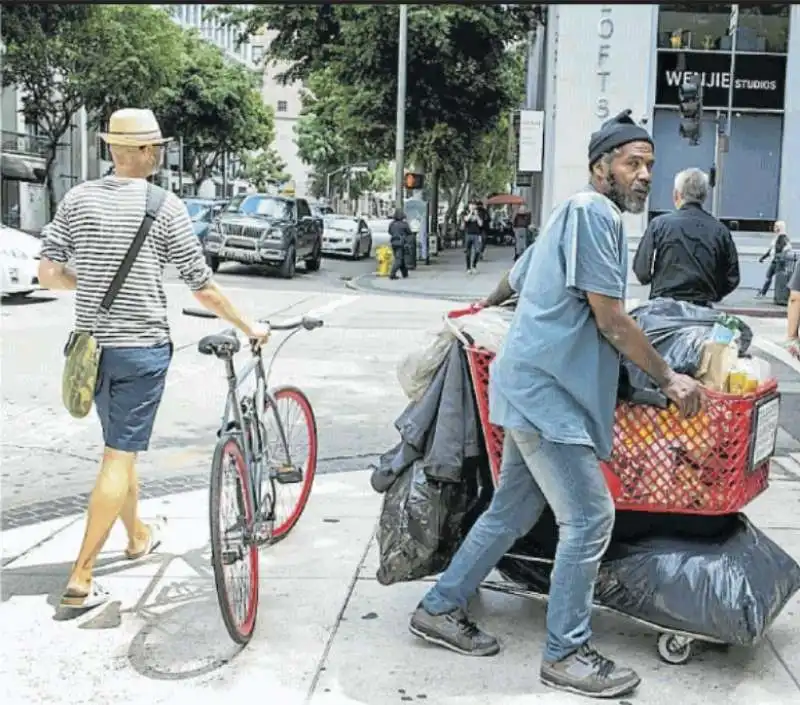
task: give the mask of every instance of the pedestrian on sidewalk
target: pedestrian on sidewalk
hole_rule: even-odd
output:
[[[467,210],[462,219],[462,223],[465,234],[465,238],[464,242],[466,261],[466,270],[469,275],[477,273],[477,265],[481,250],[481,238],[484,226],[484,222],[479,211],[478,202],[473,200],[469,204]]]
[[[766,296],[770,288],[777,269],[777,265],[780,257],[783,253],[791,248],[791,243],[786,232],[786,225],[784,221],[775,221],[773,228],[775,235],[769,249],[759,259],[759,263],[763,263],[766,259],[770,260],[764,284],[761,289],[757,294],[758,299]]]
[[[390,243],[393,253],[393,261],[389,279],[393,280],[397,280],[397,274],[399,271],[404,279],[408,277],[408,270],[406,262],[406,250],[409,242],[413,242],[413,234],[406,218],[406,214],[399,208],[394,212],[392,221],[389,226]]]
[[[163,281],[165,265],[173,264],[199,303],[233,325],[258,345],[267,340],[268,332],[245,319],[214,282],[185,206],[177,196],[147,182],[162,163],[163,146],[172,139],[163,137],[155,117],[150,110],[122,109],[111,115],[108,132],[100,135],[109,146],[116,174],[74,186],[65,196],[45,231],[39,270],[40,281],[46,289],[76,290],[74,333],[92,334],[101,349],[94,403],[102,427],[104,446],[100,469],[88,503],[88,514],[84,538],[60,602],[63,608],[85,610],[106,602],[110,597],[93,578],[93,567],[117,518],[123,522],[128,538],[125,559],[134,560],[147,556],[160,545],[163,520],[145,525],[138,512],[137,454],[147,450],[173,353]],[[140,229],[146,231],[142,246],[106,314],[100,315],[100,305]],[[162,204],[156,209],[150,206],[155,200]],[[66,266],[72,260],[75,270]]]
[[[601,655],[591,643],[590,616],[598,567],[610,541],[615,508],[598,461],[610,457],[621,352],[649,374],[688,417],[700,410],[700,383],[671,370],[625,310],[627,251],[622,212],[642,213],[649,191],[654,160],[652,139],[645,129],[632,122],[630,109],[604,123],[588,142],[589,185],[556,208],[538,239],[515,264],[507,281],[520,297],[511,327],[490,371],[490,418],[506,432],[500,480],[488,508],[472,527],[455,556],[414,612],[408,628],[418,637],[465,655],[490,656],[501,650],[497,639],[476,626],[466,614],[467,601],[515,541],[532,530],[546,505],[551,506],[560,529],[547,610],[547,642],[539,677],[546,685],[592,697],[617,697],[634,690],[641,680],[635,672]]]
[[[521,206],[519,210],[514,215],[512,223],[514,234],[515,246],[514,261],[516,262],[528,246],[527,242],[529,229],[532,221],[532,215],[525,206]]]
[[[635,254],[632,270],[641,284],[651,286],[649,298],[666,297],[708,307],[720,301],[736,289],[740,282],[740,275],[737,249],[729,230],[716,218],[704,209],[703,205],[709,194],[709,176],[700,169],[692,168],[677,173],[674,182],[673,199],[676,210],[656,217],[648,225]]]

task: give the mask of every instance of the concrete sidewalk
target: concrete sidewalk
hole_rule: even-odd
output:
[[[478,619],[501,638],[506,648],[495,658],[468,658],[423,644],[407,633],[407,620],[427,586],[421,583],[382,587],[376,581],[377,552],[373,536],[381,499],[370,488],[366,471],[318,476],[307,511],[292,535],[279,545],[261,552],[261,609],[254,639],[241,651],[227,637],[217,609],[209,563],[206,491],[196,491],[142,502],[145,515],[167,514],[170,523],[161,552],[133,566],[120,559],[125,536],[117,526],[101,559],[97,579],[114,594],[115,602],[73,621],[54,621],[54,608],[84,529],[81,515],[2,533],[4,564],[0,616],[3,626],[3,654],[0,663],[0,702],[33,705],[221,703],[247,698],[279,705],[387,705],[404,702],[425,702],[434,705],[521,705],[528,703],[571,705],[590,701],[542,688],[537,676],[541,648],[545,638],[543,604],[483,590],[473,606]],[[598,613],[594,623],[598,644],[621,661],[633,665],[644,677],[640,690],[627,701],[652,705],[698,705],[709,702],[748,705],[800,704],[800,601],[796,598],[782,613],[765,641],[752,649],[706,650],[685,666],[670,667],[657,660],[654,633],[624,620]],[[800,477],[776,467],[771,488],[748,509],[750,518],[800,560]]]
[[[360,275],[346,282],[346,286],[352,290],[370,294],[392,295],[426,299],[448,300],[458,302],[471,302],[484,297],[495,288],[502,275],[513,266],[513,247],[488,246],[482,261],[478,265],[477,274],[471,275],[466,274],[463,249],[445,249],[427,265],[423,261],[419,261],[415,270],[410,271],[408,279],[393,280],[370,273]],[[766,266],[742,261],[742,284],[716,307],[737,315],[772,318],[786,318],[786,307],[774,305],[771,294],[765,299],[755,298],[757,287],[761,287]],[[631,270],[629,261],[628,285],[627,294],[629,301],[646,301],[649,297],[649,287],[640,285]]]

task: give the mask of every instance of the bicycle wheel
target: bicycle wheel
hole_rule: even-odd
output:
[[[317,431],[316,420],[309,400],[299,388],[284,385],[271,391],[277,406],[273,411],[268,400],[263,419],[267,433],[269,457],[272,463],[284,464],[287,449],[292,473],[282,475],[280,467],[277,472],[278,478],[271,483],[275,493],[274,502],[274,525],[272,537],[273,543],[283,539],[295,525],[304,511],[309,498],[317,466]],[[287,448],[283,448],[276,421],[275,415],[281,420],[286,437]],[[281,478],[292,475],[288,482]]]
[[[253,521],[253,511],[250,487],[249,470],[240,445],[234,437],[223,437],[216,446],[212,466],[210,485],[210,532],[212,564],[218,601],[225,626],[231,638],[238,644],[246,644],[252,636],[255,627],[259,594],[258,546],[245,540]]]

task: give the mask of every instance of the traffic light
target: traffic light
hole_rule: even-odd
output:
[[[691,145],[698,145],[700,140],[703,103],[702,87],[699,74],[684,74],[684,80],[679,87],[679,108],[681,117],[679,131],[681,137],[688,139]]]
[[[404,179],[404,185],[407,190],[418,190],[423,188],[424,182],[424,174],[411,172],[406,172]]]

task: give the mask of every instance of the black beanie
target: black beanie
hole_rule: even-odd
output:
[[[592,134],[589,141],[588,154],[590,168],[603,155],[625,144],[635,141],[644,141],[653,145],[653,141],[649,133],[642,127],[636,124],[631,117],[632,110],[628,109],[603,123],[599,130]]]

